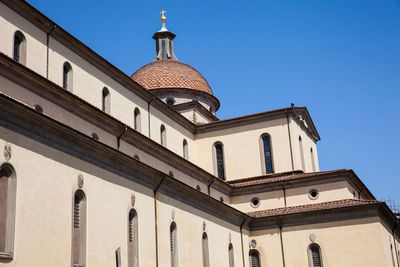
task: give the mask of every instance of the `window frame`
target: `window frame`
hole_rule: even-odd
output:
[[[210,267],[210,260],[209,249],[208,236],[206,232],[203,232],[202,235],[202,259],[203,267]]]
[[[189,152],[188,143],[186,139],[184,139],[183,142],[183,158],[186,158],[184,159],[189,160]]]
[[[111,101],[110,92],[107,87],[103,87],[102,92],[102,111],[108,114],[110,114],[111,109],[110,107]]]
[[[303,172],[306,172],[306,167],[304,153],[304,147],[302,138],[299,134],[298,142],[299,140],[299,149],[301,165],[301,170],[303,170]]]
[[[320,263],[320,267],[323,267],[323,263],[321,247],[316,243],[311,243],[308,247],[307,252],[308,255],[308,259],[309,267],[315,267],[313,261],[313,254],[312,248],[317,248],[318,250]]]
[[[138,131],[136,132],[141,132],[141,113],[139,109],[139,108],[136,107],[134,110],[134,130]]]
[[[260,252],[256,249],[250,249],[249,252],[249,267],[260,267],[262,266],[261,261]],[[255,255],[256,256],[258,260],[258,265],[260,266],[253,266],[252,261],[252,255]]]
[[[139,265],[139,242],[138,219],[138,215],[135,209],[131,208],[128,213],[128,232],[127,239],[128,245],[127,243],[128,251],[128,267],[138,267]],[[131,232],[134,237],[131,241]],[[132,220],[131,217],[132,213],[133,215]]]
[[[75,190],[73,194],[72,201],[72,225],[71,223],[72,231],[72,239],[71,246],[72,244],[71,256],[72,266],[77,267],[82,267],[86,266],[86,257],[87,235],[87,198],[85,192],[80,188]],[[75,201],[77,194],[82,194],[83,198],[80,200],[80,204],[79,213],[80,230],[77,234],[75,230],[76,229],[75,225],[76,213]],[[81,254],[79,256],[78,260],[75,257],[75,250],[79,250]],[[76,243],[75,236],[79,236],[79,243]],[[76,244],[78,244],[79,248],[75,248]],[[78,261],[78,264],[74,262]]]
[[[218,178],[225,181],[226,180],[226,176],[225,159],[224,146],[222,142],[218,141],[213,144],[213,161],[214,171],[214,175]],[[218,162],[217,146],[221,146],[221,155],[222,159],[221,163],[222,165],[219,165]],[[222,170],[222,177],[220,177],[220,166],[221,166]]]
[[[13,45],[13,59],[17,62],[23,65],[26,65],[26,58],[27,54],[26,49],[27,51],[27,45],[25,36],[21,31],[17,30],[14,34]],[[18,38],[18,49],[16,49],[16,41]]]
[[[167,147],[167,141],[166,128],[163,123],[160,127],[160,144],[165,147]]]
[[[68,62],[64,62],[63,66],[62,77],[62,88],[70,92],[72,92],[73,88],[73,70],[71,64]]]
[[[228,255],[229,263],[229,267],[235,267],[234,260],[234,254],[235,256],[234,251],[233,245],[231,242],[228,246]]]
[[[12,260],[14,256],[15,229],[16,207],[16,200],[17,178],[16,171],[12,165],[8,163],[2,163],[0,166],[0,170],[6,169],[8,173],[7,178],[7,189],[6,187],[7,194],[5,215],[6,221],[5,219],[4,240],[4,251],[0,251],[0,259]]]
[[[316,172],[316,168],[315,159],[313,148],[311,146],[310,150],[311,162],[312,168],[312,172]]]
[[[178,242],[177,223],[176,225],[175,221],[172,221],[170,225],[170,259],[171,267],[177,267],[179,266],[178,261],[178,245],[177,247]]]
[[[275,173],[274,166],[275,166],[274,162],[273,151],[272,142],[272,138],[270,134],[268,133],[264,133],[260,135],[259,142],[260,154],[261,160],[261,164],[262,174],[270,174]],[[267,172],[267,168],[266,163],[264,145],[264,138],[267,137],[269,138],[269,146],[271,162],[271,172]]]

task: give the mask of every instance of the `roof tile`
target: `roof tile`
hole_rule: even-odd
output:
[[[285,215],[310,212],[314,211],[327,210],[339,208],[352,207],[356,206],[369,205],[379,203],[383,203],[385,202],[374,200],[369,200],[347,199],[343,199],[345,200],[340,200],[321,203],[296,206],[281,208],[279,208],[264,210],[257,211],[246,213],[250,216],[256,218],[265,217],[269,217],[281,215]]]
[[[164,88],[182,88],[202,91],[207,93],[213,95],[211,88],[206,80],[197,70],[186,64],[176,60],[156,60],[142,67],[133,74],[131,78],[148,90]]]

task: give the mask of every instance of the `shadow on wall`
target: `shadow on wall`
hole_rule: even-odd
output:
[[[278,117],[272,120],[268,119],[268,121],[260,121],[256,123],[247,123],[245,122],[241,123],[237,123],[233,126],[226,127],[221,130],[211,131],[212,132],[203,133],[196,135],[201,138],[205,138],[218,137],[226,135],[231,135],[244,132],[256,130],[261,130],[265,132],[265,128],[270,127],[277,127],[275,126],[287,127],[286,118],[287,117],[278,118]]]

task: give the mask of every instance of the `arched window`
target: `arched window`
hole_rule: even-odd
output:
[[[141,114],[139,109],[137,108],[135,108],[134,113],[134,129],[139,132],[141,132]]]
[[[43,113],[43,109],[40,105],[36,104],[34,106],[35,111],[37,111],[39,113]]]
[[[63,66],[63,88],[69,91],[72,91],[72,76],[73,74],[71,65],[67,62],[65,62]]]
[[[128,219],[128,266],[131,267],[138,267],[138,220],[136,211],[132,208],[129,212]]]
[[[72,260],[74,265],[82,266],[86,266],[86,199],[85,195],[83,191],[79,189],[75,192],[74,196],[73,219],[73,238],[72,242],[73,246],[72,256],[73,260]]]
[[[158,60],[159,57],[159,40],[156,40],[156,54]]]
[[[217,175],[221,180],[225,180],[224,160],[223,149],[223,144],[218,142],[214,144],[215,156],[215,163],[214,163],[216,170]]]
[[[203,267],[210,267],[209,250],[208,241],[208,237],[206,233],[204,232],[202,235],[202,249],[203,263]]]
[[[91,135],[92,139],[98,141],[99,139],[98,135],[96,133],[92,133]]]
[[[312,171],[314,172],[316,171],[315,164],[315,160],[313,150],[314,149],[310,148],[310,152],[312,167]]]
[[[264,174],[274,173],[273,172],[273,164],[272,159],[271,140],[270,135],[266,134],[263,134],[260,139],[261,140],[261,144],[260,145],[263,164],[262,169]]]
[[[229,267],[233,267],[235,266],[234,263],[234,252],[232,243],[230,243],[228,247],[229,263]]]
[[[166,59],[167,58],[166,51],[166,44],[165,40],[162,40],[162,59]]]
[[[320,247],[316,244],[311,244],[308,249],[309,266],[312,267],[322,267],[322,263]]]
[[[102,91],[102,111],[108,114],[110,113],[110,95],[109,91],[105,86]]]
[[[260,262],[260,258],[259,253],[257,250],[252,249],[252,251],[251,249],[249,253],[250,261],[250,267],[259,267],[261,266]]]
[[[7,258],[12,259],[13,255],[15,213],[16,186],[16,178],[14,170],[11,165],[7,164],[3,164],[0,168],[0,254]]]
[[[175,222],[172,222],[170,226],[170,243],[171,261],[171,267],[178,267],[178,260],[177,241],[177,227]]]
[[[166,147],[167,143],[166,136],[166,129],[164,125],[161,125],[160,130],[160,141],[161,145]]]
[[[169,106],[173,106],[175,104],[175,100],[172,98],[168,98],[166,101],[167,105]]]
[[[301,167],[304,172],[305,172],[305,164],[304,153],[302,139],[300,135],[299,137],[299,148],[301,163]]]
[[[183,157],[186,159],[190,158],[188,156],[188,144],[185,138],[183,141]]]
[[[14,50],[13,59],[18,62],[24,65],[26,64],[26,40],[23,34],[19,31],[16,31],[14,37]]]

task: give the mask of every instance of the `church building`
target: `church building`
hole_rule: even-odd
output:
[[[175,57],[174,44],[176,35],[167,29],[165,11],[161,12],[161,29],[154,33],[155,55],[148,55],[150,62],[128,76],[99,55],[24,0],[0,0],[0,188],[0,267],[111,267],[348,267],[400,267],[400,237],[399,216],[382,201],[378,201],[352,169],[320,171],[317,146],[320,136],[306,107],[293,106],[222,120],[218,119],[217,112],[223,99],[217,99],[204,75]]]

